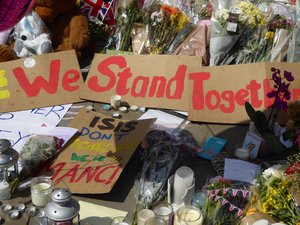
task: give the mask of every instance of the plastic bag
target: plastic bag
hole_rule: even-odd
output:
[[[38,55],[46,53],[52,52],[52,43],[50,38],[50,34],[48,29],[42,20],[32,9],[19,23],[15,25],[13,35],[15,39],[14,50],[18,57],[28,57],[34,55]]]

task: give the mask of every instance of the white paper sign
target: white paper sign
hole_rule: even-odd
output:
[[[34,109],[21,111],[13,112],[0,113],[0,130],[4,125],[15,126],[19,126],[24,123],[27,124],[41,126],[55,126],[59,123],[70,108],[72,104],[68,104],[66,105],[61,105],[43,108],[36,108]]]
[[[259,174],[261,170],[261,166],[252,163],[241,160],[235,159],[231,159],[225,158],[224,177],[226,179],[247,182],[253,184],[256,178]]]

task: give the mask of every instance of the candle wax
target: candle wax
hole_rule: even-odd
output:
[[[48,195],[50,194],[48,190],[50,189],[51,185],[47,183],[37,183],[39,184],[35,184],[32,188],[32,193],[31,191],[32,197],[32,202],[34,205],[42,207],[46,205],[48,201]]]

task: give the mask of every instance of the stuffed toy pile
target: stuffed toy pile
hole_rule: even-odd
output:
[[[91,34],[90,34],[87,16],[80,11],[80,7],[76,4],[76,0],[36,0],[34,5],[32,9],[42,19],[49,31],[50,37],[52,44],[53,51],[62,51],[74,49],[79,59],[80,58],[84,49],[88,46],[90,39]],[[18,58],[14,50],[14,47],[17,41],[12,41],[12,43],[0,43],[0,62],[8,61],[13,60]]]

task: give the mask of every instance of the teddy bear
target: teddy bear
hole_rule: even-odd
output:
[[[76,51],[78,58],[80,58],[84,49],[88,46],[90,39],[90,34],[87,16],[80,11],[80,7],[76,4],[76,0],[36,0],[34,7],[35,12],[40,16],[50,31],[53,49],[55,51],[61,51],[73,49]]]
[[[18,59],[17,55],[15,53],[12,48],[8,45],[4,44],[0,44],[0,62],[4,62],[12,60]]]

